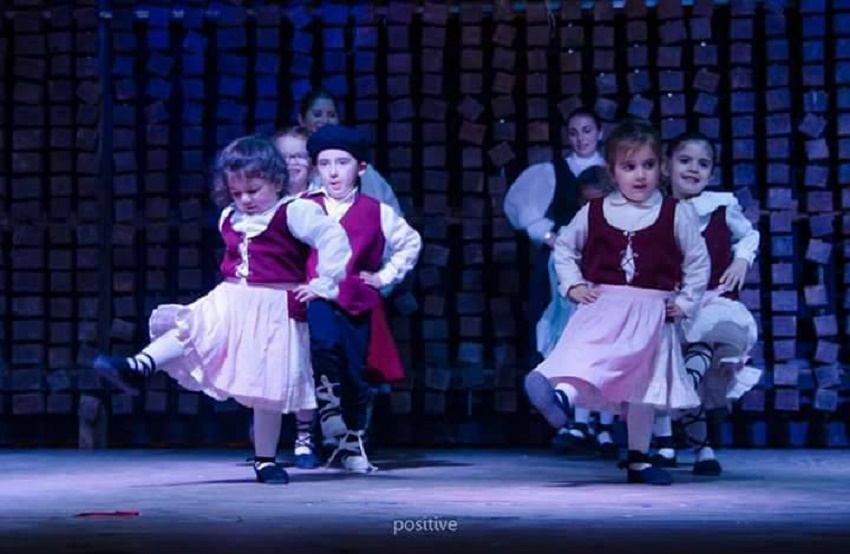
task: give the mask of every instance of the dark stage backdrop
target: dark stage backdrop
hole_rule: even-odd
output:
[[[531,250],[508,224],[501,209],[506,189],[525,166],[548,159],[564,147],[564,117],[577,105],[591,106],[609,123],[628,115],[651,118],[668,138],[687,128],[701,130],[722,145],[718,187],[735,191],[762,233],[762,251],[741,298],[762,325],[755,361],[767,369],[764,382],[735,407],[723,443],[744,446],[846,446],[848,301],[850,228],[850,1],[738,1],[728,4],[630,1],[622,8],[598,1],[592,9],[570,2],[529,2],[527,7],[496,3],[329,3],[266,5],[256,2],[86,2],[6,1],[0,21],[0,302],[2,353],[0,389],[0,445],[74,445],[79,421],[87,447],[105,433],[111,446],[233,444],[247,441],[247,410],[182,390],[162,375],[152,378],[138,399],[118,394],[102,385],[88,367],[99,348],[130,355],[147,341],[147,315],[159,303],[192,301],[215,285],[219,246],[207,170],[217,149],[238,135],[274,130],[292,121],[296,100],[315,83],[343,97],[343,118],[369,132],[374,142],[374,164],[392,184],[426,242],[419,267],[390,303],[395,333],[409,374],[377,408],[377,438],[384,444],[544,444],[548,433],[520,390],[527,350],[524,310]]]

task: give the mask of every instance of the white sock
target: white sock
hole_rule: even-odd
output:
[[[676,453],[675,449],[671,448],[661,448],[658,450],[658,454],[663,457],[669,460],[669,459],[673,459],[676,455]]]
[[[711,447],[707,446],[697,450],[696,455],[696,461],[699,462],[717,459],[714,451]]]
[[[671,417],[668,413],[658,412],[656,414],[653,429],[654,435],[658,437],[668,437],[672,436],[672,424]]]
[[[177,337],[177,330],[172,330],[158,338],[147,346],[138,354],[132,357],[128,357],[127,361],[131,369],[146,374],[151,374],[169,362],[182,356],[184,353],[183,345]]]
[[[574,407],[574,424],[582,424],[585,426],[581,428],[576,428],[574,427],[570,429],[570,433],[577,438],[586,438],[586,433],[582,430],[587,428],[590,421],[590,411],[584,408]]]
[[[615,417],[614,414],[609,413],[605,412],[599,412],[598,416],[599,418],[599,424],[602,426],[608,426],[613,425]],[[608,431],[604,430],[597,435],[597,439],[600,444],[610,443],[613,442],[613,438]]]
[[[669,413],[661,412],[657,412],[654,419],[653,432],[655,437],[667,439],[672,439],[672,420]],[[663,447],[658,450],[659,455],[669,460],[673,459],[676,454],[675,450],[671,447]]]
[[[648,453],[652,435],[653,424],[655,415],[655,410],[651,405],[641,404],[629,404],[627,414],[627,423],[628,449],[631,451],[637,451],[646,454]],[[629,464],[630,469],[639,471],[652,465],[644,462],[636,464]]]
[[[254,436],[255,456],[262,458],[275,458],[280,435],[282,414],[281,413],[262,410],[254,408]]]
[[[572,385],[562,382],[557,384],[554,388],[561,391],[566,395],[569,400],[571,406],[575,406],[575,401],[578,396],[578,392],[576,388]]]
[[[575,423],[581,423],[588,424],[590,421],[590,410],[583,408],[576,407],[574,410],[574,419]]]

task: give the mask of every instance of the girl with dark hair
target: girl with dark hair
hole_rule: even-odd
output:
[[[314,203],[288,194],[287,167],[270,139],[259,137],[243,137],[232,142],[218,155],[214,170],[214,196],[222,211],[218,225],[226,248],[220,269],[223,281],[208,294],[188,305],[167,304],[157,307],[150,316],[149,331],[152,342],[134,357],[97,356],[94,368],[109,381],[133,395],[137,391],[124,377],[145,376],[163,370],[185,388],[202,392],[219,401],[233,399],[254,411],[254,467],[257,482],[277,484],[288,483],[288,473],[275,461],[282,414],[316,409],[316,400],[311,365],[305,303],[316,298],[335,299],[352,251],[343,228]],[[307,263],[312,249],[319,256],[313,279],[307,279]]]
[[[760,234],[746,217],[734,194],[706,190],[715,169],[715,152],[713,144],[706,136],[696,132],[687,132],[673,139],[668,145],[664,174],[668,179],[672,196],[681,202],[693,206],[699,218],[699,229],[705,239],[711,260],[711,274],[707,292],[695,318],[683,321],[681,325],[685,349],[685,368],[701,398],[702,406],[682,416],[682,420],[688,439],[697,448],[693,474],[716,477],[723,471],[712,447],[717,447],[719,430],[730,402],[738,399],[759,382],[762,371],[747,364],[759,333],[756,322],[747,308],[737,300],[737,293],[743,285],[748,270],[755,260],[759,246]],[[655,434],[659,450],[654,461],[662,465],[675,466],[677,461],[672,439],[671,414],[664,413],[656,418]]]

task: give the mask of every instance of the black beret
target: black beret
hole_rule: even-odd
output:
[[[364,135],[357,129],[341,125],[324,125],[314,132],[308,140],[307,145],[308,152],[314,164],[319,153],[325,150],[333,149],[347,151],[359,162],[368,162],[369,146]]]

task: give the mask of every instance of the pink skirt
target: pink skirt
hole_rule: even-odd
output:
[[[759,369],[746,365],[750,358],[750,354],[757,340],[757,323],[749,311],[741,302],[720,296],[723,290],[713,290],[706,293],[702,300],[700,310],[692,320],[684,320],[680,323],[684,341],[688,343],[702,342],[710,344],[714,349],[714,358],[712,366],[704,380],[706,407],[711,408],[720,407],[730,400],[736,400],[758,383],[763,372]]]
[[[598,285],[593,287],[600,295],[594,303],[578,305],[553,351],[536,369],[555,385],[562,382],[572,385],[579,393],[574,403],[579,407],[622,414],[628,403],[652,405],[660,410],[684,409],[699,406],[700,400],[685,371],[682,355],[680,334],[676,325],[666,322],[665,302],[674,292],[613,285]]]
[[[233,399],[245,406],[284,413],[316,408],[307,324],[290,318],[288,292],[284,289],[224,282],[200,299],[189,305],[163,305],[154,310],[150,319],[150,335],[152,340],[174,330],[184,349],[184,355],[161,368],[186,389],[200,391],[217,400]]]

